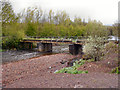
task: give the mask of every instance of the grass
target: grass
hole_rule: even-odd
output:
[[[95,60],[93,58],[86,61],[87,62],[94,62]]]
[[[81,61],[76,61],[75,64],[74,62],[72,67],[71,67],[62,68],[61,70],[57,70],[53,73],[64,73],[75,74],[88,73],[88,71],[79,71],[77,70],[80,66],[84,64],[86,62],[83,60],[79,60]]]
[[[6,50],[0,49],[0,52],[2,52]]]

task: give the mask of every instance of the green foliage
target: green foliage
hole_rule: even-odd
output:
[[[18,40],[12,37],[13,38],[8,38],[4,41],[3,42],[2,48],[5,49],[3,48],[7,49],[11,49],[10,48],[12,49],[17,47],[18,45],[19,40],[18,42]]]
[[[95,36],[96,37],[89,36],[89,37],[86,42],[84,49],[83,47],[83,52],[88,56],[92,58],[96,61],[99,60],[103,53],[104,47],[104,42],[107,40],[103,37],[99,37]]]
[[[116,36],[120,35],[118,33],[120,32],[118,31],[119,29],[118,28],[119,24],[117,23],[115,23],[111,26],[107,26],[108,32],[109,30],[109,35]]]
[[[107,43],[105,46],[105,51],[112,52],[110,51],[114,52],[117,52],[118,54],[118,45],[115,43],[111,41],[112,42]]]
[[[95,61],[93,58],[91,59],[89,59],[85,62],[91,62]]]
[[[10,24],[12,25],[7,25],[6,28],[4,28],[3,32],[6,37],[2,40],[2,48],[6,49],[10,49],[17,48],[18,44],[19,44],[20,40],[23,40],[21,39],[25,37],[25,35],[24,31],[20,28],[20,24]]]
[[[112,73],[120,74],[120,66],[118,67],[116,67],[116,68],[112,70]]]
[[[20,18],[18,17],[17,17],[13,11],[11,3],[8,1],[2,1],[2,13],[0,14],[2,17],[2,23],[3,29],[6,25],[7,24],[18,22],[16,21]]]
[[[88,73],[88,71],[78,71],[77,68],[78,68],[86,62],[83,60],[79,60],[81,61],[76,61],[74,62],[72,67],[70,67],[62,68],[62,69],[58,71],[58,70],[53,73],[64,73],[75,74]]]
[[[8,1],[3,1],[2,4],[2,14],[1,12],[2,16],[2,27],[3,25],[2,30],[2,36],[5,36],[3,40],[2,41],[2,48],[9,49],[13,48],[17,48],[19,41],[25,36],[24,31],[24,30],[21,25],[20,23],[16,23],[18,22],[20,18],[16,15],[15,14],[13,11],[11,3]]]
[[[96,36],[101,37],[105,36],[103,37],[108,36],[108,31],[106,27],[101,24],[103,23],[99,22],[95,21],[97,20],[92,21],[90,20],[86,26],[87,37],[88,36],[94,36],[92,37]]]
[[[0,49],[0,52],[2,52],[2,49]]]
[[[26,34],[28,36],[36,36],[37,32],[34,24],[32,23],[28,23],[26,27],[27,27]]]
[[[36,36],[45,37],[58,36],[62,37],[66,36],[70,37],[71,36],[90,36],[88,35],[95,36],[93,35],[102,36],[106,36],[109,30],[107,31],[106,27],[100,22],[95,21],[89,21],[87,24],[85,21],[78,17],[75,17],[74,21],[71,20],[68,14],[64,11],[59,11],[55,13],[51,9],[48,14],[44,13],[43,12],[40,8],[34,7],[30,7],[22,12],[17,14],[17,15],[15,14],[11,4],[9,1],[4,1],[2,5],[2,24],[3,28],[2,26],[3,33],[2,31],[2,36],[10,36],[10,39],[12,40],[6,41],[2,41],[5,42],[9,42],[9,41],[13,42],[13,40],[16,40],[14,41],[21,39],[25,36]],[[13,39],[16,37],[17,39]]]

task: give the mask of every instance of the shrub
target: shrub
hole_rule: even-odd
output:
[[[75,74],[88,73],[88,71],[79,71],[77,70],[78,68],[79,67],[85,63],[85,61],[83,60],[79,60],[81,61],[76,61],[74,62],[72,67],[69,67],[63,68],[60,70],[55,71],[54,73],[64,73]]]
[[[8,37],[2,41],[3,43],[2,44],[2,48],[5,49],[12,49],[17,48],[21,39],[20,39],[13,37],[9,37],[8,39]]]
[[[12,24],[5,27],[7,28],[4,28],[4,31],[5,37],[2,41],[2,48],[5,49],[10,49],[17,48],[20,41],[21,40],[25,37],[25,34],[23,29],[21,29],[20,24]],[[5,31],[6,31],[6,32],[5,33]]]
[[[118,52],[118,45],[113,42],[108,42],[110,43],[105,44],[105,51],[107,51],[107,53],[112,52],[110,51],[114,52]]]
[[[116,68],[112,70],[112,73],[120,74],[120,66],[116,67]]]
[[[89,36],[87,40],[86,41],[85,45],[83,49],[83,51],[85,54],[86,55],[91,58],[92,58],[96,61],[100,60],[100,56],[104,55],[103,54],[104,46],[104,42],[107,40],[103,37],[99,37],[95,36],[96,37]]]

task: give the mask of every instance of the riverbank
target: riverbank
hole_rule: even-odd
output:
[[[13,62],[6,63],[2,65],[2,70],[3,70],[2,74],[2,78],[3,88],[118,88],[118,74],[117,74],[110,72],[118,66],[118,54],[115,47],[115,50],[112,49],[114,48],[110,48],[105,54],[100,61],[92,62],[87,62],[78,68],[78,70],[86,70],[89,72],[86,74],[73,74],[61,73],[57,74],[53,73],[57,70],[60,70],[61,68],[68,67],[68,62],[75,59],[77,57],[81,58],[81,55],[77,55],[77,56],[69,54],[68,55],[68,51],[65,49],[64,51],[66,50],[66,52],[58,53],[60,54],[55,54],[43,55],[43,52],[41,56],[29,58],[24,60],[20,60]],[[60,48],[56,48],[57,46],[56,44],[56,46],[53,50],[61,51],[62,48],[58,46]],[[17,53],[13,53],[13,56],[18,55]],[[20,52],[23,54],[29,53],[27,52]],[[33,52],[29,55],[32,56]],[[64,48],[68,48],[67,46]],[[9,54],[12,55],[12,53]],[[9,56],[8,59],[10,59]]]
[[[103,68],[102,64],[104,61],[104,60],[100,62],[101,64],[101,66],[99,66],[99,68],[95,68],[94,67],[96,64],[96,67],[98,66],[97,64],[90,62],[92,63],[87,65],[86,63],[85,66],[87,70],[88,69],[88,72],[88,74],[70,74],[64,73],[56,74],[54,73],[55,71],[67,66],[67,63],[62,64],[61,61],[69,61],[67,60],[72,59],[77,56],[75,56],[63,53],[59,54],[51,55],[37,57],[37,58],[28,59],[16,62],[6,63],[8,64],[3,64],[3,72],[2,77],[3,87],[6,88],[117,88],[118,86],[118,76],[119,75],[106,72],[100,71],[98,70],[100,69],[104,70],[105,68],[104,66]],[[91,66],[89,69],[87,68],[91,65]],[[106,59],[110,61],[112,60]]]

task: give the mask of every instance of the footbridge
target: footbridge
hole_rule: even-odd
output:
[[[21,41],[21,45],[24,46],[21,48],[28,49],[32,49],[33,47],[33,43],[37,43],[37,47],[38,51],[43,52],[52,52],[52,48],[53,44],[69,44],[69,52],[74,55],[81,54],[82,52],[82,48],[86,41],[86,39],[89,37],[63,37],[65,38],[61,37],[36,37],[30,36],[26,38],[25,38]],[[108,43],[110,41],[114,41],[112,42],[118,43],[118,41],[116,40],[107,40],[109,41],[105,41],[104,43]]]
[[[88,37],[66,37],[62,38],[58,37],[26,37],[28,38],[24,38],[22,42],[21,40],[21,44],[23,45],[23,48],[30,49],[34,48],[33,47],[33,43],[37,43],[37,47],[38,51],[43,52],[52,52],[52,48],[53,44],[69,44],[69,52],[74,55],[81,54],[82,52],[82,48],[85,42],[85,39]]]

